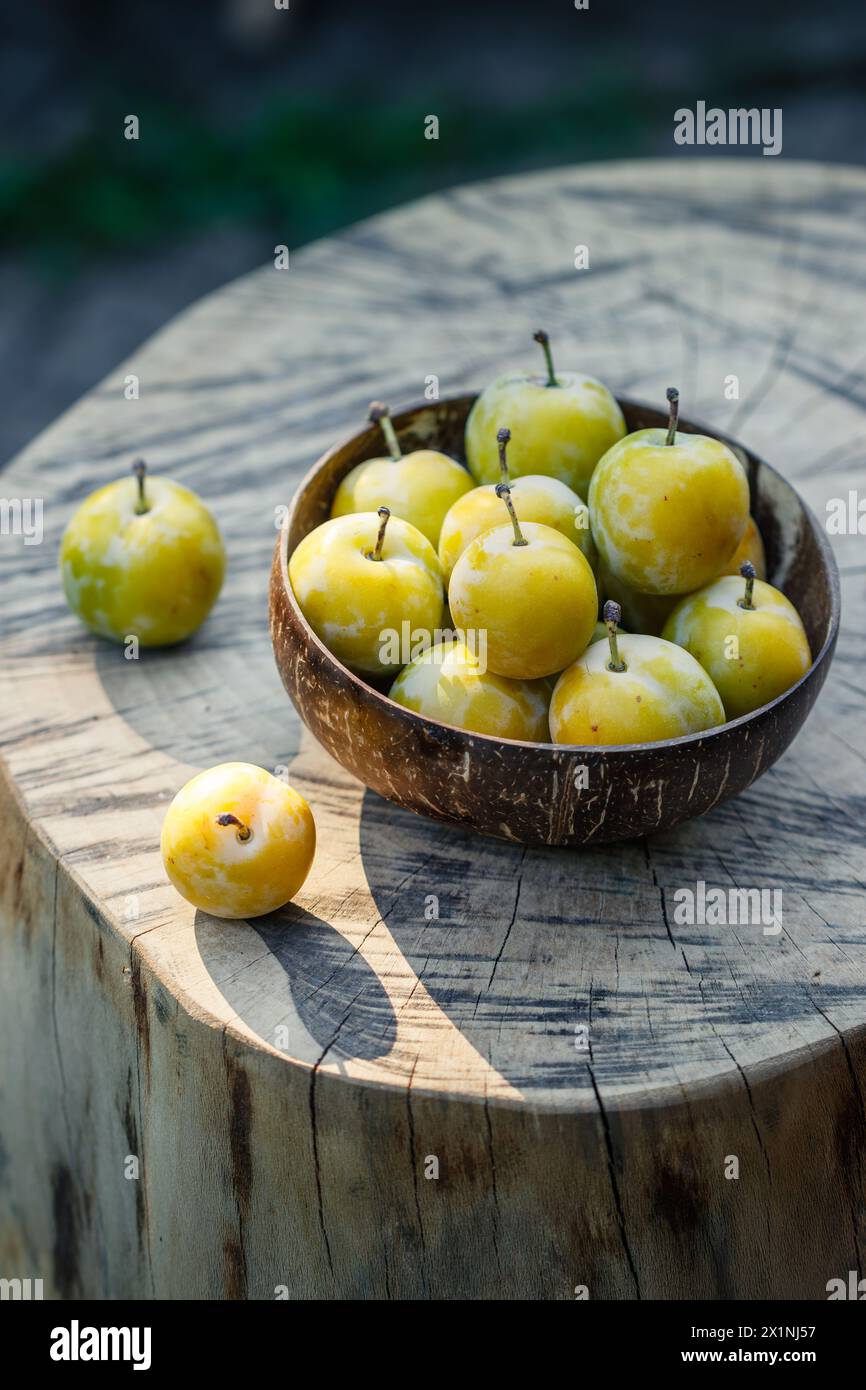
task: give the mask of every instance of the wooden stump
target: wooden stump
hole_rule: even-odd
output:
[[[381,217],[295,255],[289,272],[266,268],[202,302],[142,349],[5,469],[4,497],[45,499],[45,542],[2,537],[2,873],[0,1276],[42,1277],[51,1296],[490,1298],[662,1298],[826,1297],[827,1280],[866,1269],[864,1187],[866,868],[863,839],[863,537],[833,537],[843,579],[843,633],[825,691],[805,730],[779,764],[741,798],[661,837],[584,852],[521,850],[411,816],[367,792],[301,732],[278,679],[267,633],[267,581],[276,521],[304,468],[378,396],[399,404],[421,397],[431,375],[445,394],[482,385],[502,363],[534,361],[531,331],[546,326],[562,366],[582,365],[621,392],[656,401],[676,382],[686,412],[743,438],[793,480],[819,516],[859,484],[864,434],[862,373],[866,176],[846,169],[750,159],[583,167],[463,189]],[[211,620],[186,647],[125,660],[123,650],[87,636],[65,609],[56,570],[57,541],[73,506],[92,488],[124,472],[135,454],[199,491],[214,508],[230,549],[228,585]],[[164,880],[157,844],[165,805],[193,771],[230,758],[285,768],[317,815],[320,852],[298,904],[256,924],[223,924],[186,906]],[[678,925],[673,894],[703,881],[709,886],[783,890],[783,927]],[[573,269],[575,244],[589,246],[591,270]],[[127,373],[140,376],[140,400],[123,398]]]

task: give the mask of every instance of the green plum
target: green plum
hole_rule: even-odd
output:
[[[599,588],[604,597],[618,603],[630,631],[650,635],[660,635],[667,617],[678,601],[678,597],[640,593],[631,589],[600,564],[598,571]]]
[[[495,484],[500,472],[495,438],[500,425],[507,419],[514,437],[509,456],[510,473],[515,479],[528,475],[544,475],[559,479],[586,501],[593,469],[608,449],[625,434],[625,420],[613,394],[599,380],[579,372],[555,372],[547,333],[534,334],[546,354],[547,373],[507,374],[498,378],[483,391],[474,404],[467,420],[465,442],[468,468],[479,484]]]
[[[609,641],[609,630],[606,623],[600,619],[596,623],[590,641],[589,646],[599,641]],[[619,625],[618,632],[621,635],[625,633],[626,629]]]
[[[779,590],[755,577],[755,566],[747,560],[741,568],[741,577],[725,576],[682,600],[669,615],[662,635],[691,653],[710,675],[720,693],[729,720],[750,713],[785,692],[808,671],[812,661],[808,638],[797,610]]]
[[[414,525],[436,548],[438,544],[443,519],[456,500],[472,489],[473,479],[464,467],[443,453],[430,449],[422,449],[403,454],[386,405],[372,403],[369,418],[381,426],[391,457],[372,458],[357,465],[340,481],[332,506],[331,517],[374,511],[381,505],[387,506],[393,515]]]
[[[177,644],[192,634],[206,618],[220,592],[225,572],[225,551],[215,519],[196,493],[162,476],[148,476],[142,459],[133,464],[133,475],[96,490],[83,502],[68,523],[61,542],[60,563],[63,587],[69,607],[92,631],[121,643],[133,636],[145,647]]]

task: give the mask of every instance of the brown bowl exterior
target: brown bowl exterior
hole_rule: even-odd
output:
[[[798,683],[767,706],[712,731],[648,745],[579,747],[501,740],[451,727],[410,712],[342,665],[317,638],[299,610],[288,579],[288,559],[302,537],[327,518],[338,483],[354,465],[381,452],[379,432],[371,426],[325,454],[300,485],[276,545],[270,584],[271,633],[279,674],[300,717],[328,752],[368,787],[412,811],[523,845],[579,846],[641,836],[705,813],[746,788],[779,758],[801,727],[825,680],[836,643],[840,612],[839,577],[830,545],[817,520],[788,482],[766,463],[720,433],[682,420],[680,430],[714,434],[735,451],[749,474],[753,513],[766,543],[769,579],[785,592],[801,613],[814,656],[812,667]],[[465,420],[476,396],[469,395],[411,408],[394,417],[405,449],[434,445],[462,461]],[[619,399],[629,431],[667,424],[664,413],[628,399]]]

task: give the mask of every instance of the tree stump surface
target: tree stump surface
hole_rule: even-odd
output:
[[[320,452],[362,420],[371,397],[408,405],[436,375],[442,396],[481,386],[506,364],[537,364],[532,330],[547,327],[559,365],[585,368],[622,393],[657,402],[677,383],[684,412],[741,438],[791,479],[819,517],[860,483],[866,430],[861,326],[866,318],[866,175],[844,167],[727,159],[587,165],[459,188],[363,223],[236,282],[194,306],[122,365],[3,470],[4,498],[44,498],[44,543],[2,536],[0,735],[3,763],[0,1276],[43,1277],[47,1296],[514,1298],[750,1297],[826,1298],[826,1281],[866,1267],[866,996],[863,697],[864,539],[855,533],[833,537],[843,583],[843,631],[817,710],[784,758],[743,796],[663,836],[582,852],[520,849],[410,815],[364,790],[303,732],[279,682],[267,631],[267,589],[276,513]],[[186,646],[125,659],[123,649],[89,636],[65,608],[56,565],[60,534],[74,506],[140,456],[201,494],[216,514],[230,553],[226,587],[209,621]],[[319,854],[296,904],[258,923],[222,923],[192,909],[167,884],[158,854],[161,819],[172,796],[195,771],[228,759],[284,768],[317,816]],[[678,924],[674,893],[702,881],[710,888],[782,890],[782,926]],[[124,399],[128,374],[140,377],[140,400]],[[576,246],[589,247],[589,270],[574,269]]]

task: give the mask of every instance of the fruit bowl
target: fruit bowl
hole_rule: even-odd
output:
[[[327,751],[367,786],[405,809],[519,844],[575,846],[625,839],[663,830],[703,813],[747,788],[780,757],[800,729],[826,678],[836,643],[840,612],[839,578],[831,547],[816,518],[781,474],[743,446],[715,430],[680,419],[680,431],[713,434],[734,450],[749,474],[753,514],[765,541],[769,581],[784,591],[800,612],[815,659],[806,674],[781,696],[752,713],[705,732],[651,744],[586,747],[526,743],[471,733],[421,716],[392,701],[382,687],[349,671],[319,640],[300,611],[289,584],[288,560],[301,539],[327,518],[339,482],[353,466],[381,452],[381,436],[372,425],[325,453],[299,485],[276,545],[270,581],[270,623],[276,660],[285,688],[303,721]],[[472,394],[409,408],[393,418],[405,449],[435,447],[463,461],[464,424],[476,396]],[[619,399],[629,431],[668,425],[665,413],[626,398]]]

